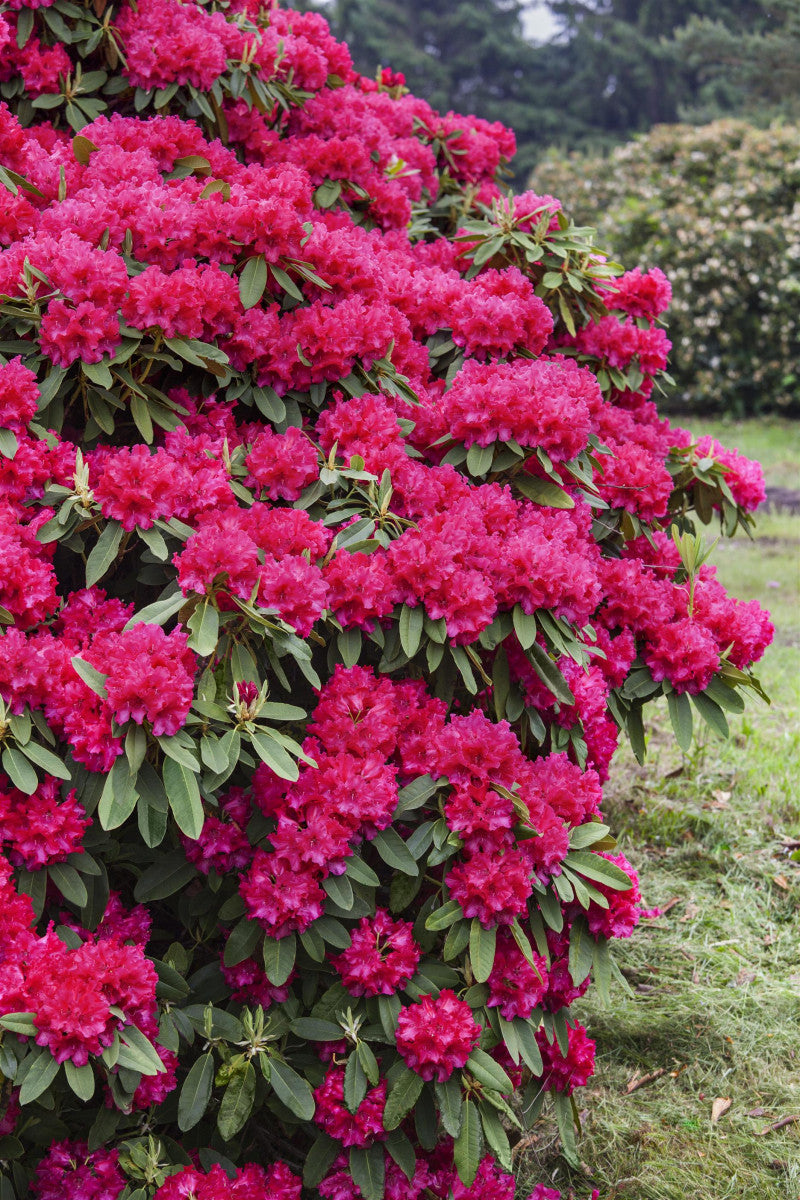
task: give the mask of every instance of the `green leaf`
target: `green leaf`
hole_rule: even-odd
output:
[[[67,1059],[64,1064],[67,1082],[73,1092],[80,1100],[87,1102],[92,1098],[95,1088],[95,1081],[93,1069],[89,1062],[78,1068],[71,1060]]]
[[[12,430],[5,428],[0,428],[0,455],[8,459],[13,460],[18,450],[18,439]]]
[[[422,1091],[424,1084],[423,1078],[407,1067],[398,1077],[388,1093],[384,1111],[383,1124],[388,1131],[397,1128],[405,1116],[415,1105]]]
[[[416,1157],[412,1142],[399,1130],[393,1130],[383,1138],[383,1144],[390,1155],[403,1172],[409,1181],[413,1180],[416,1170]]]
[[[368,1083],[366,1074],[356,1052],[351,1052],[346,1063],[343,1085],[343,1096],[345,1105],[351,1113],[355,1113],[366,1095]]]
[[[684,693],[679,694],[673,691],[668,694],[667,699],[669,714],[678,745],[684,752],[688,752],[692,744],[693,726],[692,711],[688,696]]]
[[[458,902],[452,899],[429,914],[425,921],[425,928],[430,931],[440,931],[448,927],[463,917],[463,910]]]
[[[616,890],[625,891],[632,887],[633,883],[629,876],[617,865],[591,851],[571,851],[563,862],[580,875],[599,882]]]
[[[580,1166],[576,1143],[573,1110],[569,1097],[563,1092],[557,1091],[552,1094],[557,1124],[562,1144],[562,1154],[571,1167],[577,1168]]]
[[[301,1017],[292,1021],[290,1028],[297,1036],[305,1040],[326,1042],[342,1040],[343,1035],[342,1027],[334,1022],[308,1017]]]
[[[489,929],[484,928],[477,917],[472,920],[470,928],[470,959],[475,980],[479,983],[483,983],[488,980],[494,962],[497,932],[496,926]]]
[[[535,615],[525,613],[520,605],[515,605],[513,612],[513,618],[514,630],[522,648],[526,650],[534,643],[538,632],[538,627]]]
[[[463,1117],[461,1129],[454,1143],[454,1161],[459,1178],[465,1186],[470,1187],[474,1181],[481,1161],[483,1141],[479,1114],[475,1102],[468,1099],[463,1104]]]
[[[167,1072],[165,1066],[150,1040],[134,1025],[127,1025],[120,1032],[121,1047],[120,1051],[119,1064],[123,1066],[130,1065],[130,1057],[134,1057],[143,1065],[134,1065],[130,1068],[151,1076]]]
[[[241,1130],[251,1113],[255,1099],[256,1081],[255,1070],[252,1063],[248,1061],[241,1070],[234,1075],[224,1093],[217,1118],[217,1127],[222,1138],[227,1141],[231,1139]]]
[[[214,1063],[213,1054],[209,1051],[196,1060],[185,1080],[181,1090],[178,1106],[177,1122],[180,1129],[185,1132],[194,1127],[204,1115],[211,1096],[214,1077]]]
[[[475,477],[482,477],[489,471],[494,455],[495,443],[490,443],[484,447],[474,443],[469,448],[467,453],[466,464],[469,474]]]
[[[90,587],[97,583],[105,574],[116,558],[124,531],[120,522],[111,519],[106,525],[87,559],[85,571],[86,586]]]
[[[472,1051],[467,1061],[466,1067],[481,1084],[498,1092],[503,1095],[511,1095],[514,1089],[511,1080],[501,1066],[483,1050],[477,1048]]]
[[[392,826],[379,832],[372,841],[373,846],[383,860],[388,865],[407,875],[416,876],[420,873],[417,862],[404,841]]]
[[[380,1143],[376,1142],[365,1148],[355,1146],[350,1149],[349,1161],[350,1173],[364,1200],[383,1200],[385,1182],[384,1177],[385,1165],[383,1148]]]
[[[607,939],[601,938],[596,941],[594,946],[593,967],[594,981],[601,1001],[606,1008],[610,1003],[610,986],[612,974],[612,966],[609,948]]]
[[[124,627],[124,631],[127,631],[139,623],[143,623],[162,625],[186,604],[186,598],[180,591],[175,591],[139,610],[130,618]]]
[[[296,939],[294,933],[280,939],[265,937],[263,951],[264,970],[269,981],[276,986],[280,986],[286,982],[294,966],[296,957]]]
[[[570,831],[570,849],[584,849],[605,838],[609,831],[609,827],[599,822],[593,821],[574,828]]]
[[[345,911],[352,909],[354,901],[354,895],[351,883],[345,876],[336,876],[330,875],[323,880],[322,885],[326,893],[335,904]]]
[[[8,744],[2,751],[2,765],[15,787],[26,794],[31,795],[36,791],[39,783],[38,776],[32,765],[20,750]]]
[[[454,1138],[460,1133],[463,1117],[463,1102],[461,1078],[460,1072],[454,1072],[445,1082],[436,1082],[434,1086],[436,1098],[442,1124],[446,1132]]]
[[[704,693],[699,693],[691,695],[691,700],[703,719],[709,727],[726,740],[730,737],[730,731],[726,717],[720,705],[708,695]]]
[[[511,1149],[508,1138],[497,1111],[485,1103],[480,1109],[480,1114],[486,1142],[503,1169],[508,1172],[512,1171]]]
[[[101,828],[108,830],[115,829],[122,825],[134,810],[138,797],[135,785],[136,780],[131,771],[127,758],[117,758],[107,776],[99,802],[97,813]]]
[[[512,1023],[516,1034],[521,1056],[523,1060],[535,1076],[541,1076],[543,1069],[543,1063],[541,1053],[535,1036],[534,1021],[516,1017]]]
[[[86,661],[77,656],[72,656],[71,661],[74,670],[89,688],[103,699],[107,699],[105,683],[107,677]]]
[[[529,660],[539,676],[555,697],[560,702],[567,705],[575,705],[575,698],[566,681],[559,669],[543,648],[534,642],[528,649],[527,654]]]
[[[572,923],[570,931],[569,954],[569,970],[574,986],[579,987],[589,975],[591,968],[594,954],[595,942],[590,932],[585,917],[577,916]]]
[[[88,892],[86,886],[77,870],[69,864],[56,862],[50,864],[47,868],[48,877],[55,885],[66,900],[80,909],[88,903]]]
[[[189,838],[195,840],[199,837],[204,825],[205,816],[196,775],[184,765],[171,758],[166,758],[163,763],[163,780],[171,811],[180,830]]]
[[[315,1111],[314,1097],[309,1083],[288,1065],[274,1057],[270,1062],[270,1081],[278,1097],[287,1108],[303,1121],[311,1121]]]
[[[182,731],[173,736],[159,735],[156,740],[166,756],[177,763],[181,764],[192,772],[197,772],[200,768],[200,762],[194,744],[187,745],[188,735]]]
[[[252,731],[249,735],[253,746],[259,756],[279,777],[292,782],[296,781],[299,776],[299,769],[297,763],[280,744],[269,734],[264,731]]]
[[[182,850],[165,855],[160,855],[158,860],[145,870],[134,887],[134,898],[139,902],[147,902],[166,898],[185,887],[197,874],[195,867],[187,861]]]
[[[267,283],[268,275],[266,263],[263,254],[249,258],[245,264],[239,276],[239,289],[242,306],[246,310],[252,308],[261,300]]]
[[[328,1172],[335,1159],[341,1151],[341,1143],[324,1133],[320,1133],[311,1147],[306,1156],[303,1168],[303,1182],[306,1188],[315,1189]]]
[[[529,475],[516,475],[513,480],[514,486],[528,499],[539,505],[561,509],[573,509],[575,505],[574,499],[562,488],[550,480],[546,480]]]
[[[19,1012],[17,1013],[8,1013],[0,1018],[0,1026],[12,1032],[31,1037],[36,1035],[37,1029],[34,1019],[36,1013],[30,1012]]]
[[[378,887],[380,884],[380,880],[376,873],[357,855],[353,854],[348,857],[345,874],[352,881],[368,887]]]
[[[50,1053],[45,1050],[38,1056],[25,1076],[18,1097],[20,1105],[25,1105],[34,1101],[46,1091],[55,1079],[61,1066]]]
[[[233,928],[225,944],[223,960],[225,966],[232,967],[251,957],[257,946],[263,931],[258,923],[244,916]]]
[[[70,781],[71,773],[59,757],[50,750],[32,741],[28,741],[20,747],[26,757],[44,770],[60,779]]]
[[[394,813],[395,818],[400,815],[420,808],[436,791],[440,785],[440,781],[433,780],[431,776],[426,774],[414,780],[399,791],[398,796],[398,803]]]
[[[206,600],[194,610],[187,623],[191,633],[187,643],[189,647],[202,657],[210,656],[218,644],[219,636],[219,611]]]
[[[402,648],[409,659],[414,657],[421,644],[425,613],[422,604],[412,608],[404,603],[401,609],[399,621],[399,635]]]

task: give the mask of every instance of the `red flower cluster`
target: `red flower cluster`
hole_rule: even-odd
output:
[[[422,996],[419,1003],[404,1008],[398,1018],[396,1033],[397,1049],[409,1067],[425,1079],[443,1081],[449,1078],[454,1070],[465,1065],[480,1036],[480,1027],[476,1024],[469,1005],[459,999],[451,989],[443,989],[438,997]]]

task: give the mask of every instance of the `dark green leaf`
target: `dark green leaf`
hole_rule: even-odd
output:
[[[303,1168],[303,1182],[306,1188],[315,1189],[328,1172],[335,1159],[341,1151],[341,1143],[325,1134],[320,1132],[306,1156]]]
[[[630,889],[633,885],[632,880],[619,866],[591,851],[571,851],[564,861],[578,874],[599,882],[616,890],[624,891]]]
[[[496,926],[486,929],[481,924],[477,917],[472,920],[470,928],[470,959],[475,980],[479,983],[483,983],[488,980],[494,962],[497,932]]]
[[[463,1117],[461,1129],[454,1143],[454,1161],[459,1178],[465,1186],[470,1187],[474,1181],[481,1161],[483,1141],[479,1114],[475,1101],[465,1100],[463,1107]]]
[[[558,701],[567,705],[574,705],[575,698],[560,670],[542,647],[535,642],[528,648],[527,655],[529,660],[542,681],[549,689]]]
[[[385,1128],[389,1130],[397,1128],[405,1116],[415,1105],[422,1091],[424,1083],[421,1077],[408,1067],[399,1076],[388,1093],[384,1112],[383,1123]]]
[[[118,521],[110,520],[106,525],[86,561],[86,586],[90,587],[101,580],[113,562],[117,555],[124,531],[122,526]]]
[[[315,1109],[314,1097],[307,1081],[285,1063],[274,1057],[270,1062],[270,1081],[278,1097],[287,1108],[302,1120],[309,1121],[313,1118]]]
[[[95,1081],[93,1069],[90,1063],[77,1067],[69,1058],[64,1064],[67,1082],[74,1094],[83,1102],[87,1102],[92,1098],[95,1088]]]
[[[294,933],[280,939],[265,937],[263,949],[263,957],[265,973],[269,981],[275,986],[279,986],[285,983],[294,967],[296,955],[296,939]]]
[[[349,1056],[346,1064],[343,1085],[343,1096],[345,1105],[351,1113],[355,1113],[366,1095],[368,1084],[367,1076],[357,1054],[354,1050]]]
[[[726,716],[719,704],[706,693],[699,693],[691,695],[691,700],[706,723],[712,729],[723,738],[727,739],[731,736]]]
[[[692,711],[688,696],[683,693],[679,694],[673,691],[668,694],[667,699],[669,714],[678,745],[684,752],[688,752],[692,742],[693,726]]]
[[[242,306],[246,310],[255,306],[261,299],[265,290],[268,276],[266,263],[263,254],[249,258],[245,264],[239,276],[239,289]]]
[[[399,791],[397,808],[395,810],[395,818],[403,813],[413,811],[419,808],[433,795],[440,785],[439,781],[433,780],[430,775],[424,775],[414,780]]]
[[[213,1054],[209,1051],[196,1060],[189,1072],[182,1087],[178,1105],[177,1123],[179,1128],[185,1132],[191,1129],[200,1121],[206,1110],[211,1096],[214,1077],[214,1063]]]
[[[379,832],[372,841],[373,846],[384,861],[393,868],[411,876],[416,876],[419,872],[418,864],[401,837],[391,825],[386,829]]]
[[[572,509],[575,505],[573,498],[561,487],[551,481],[528,475],[516,475],[513,481],[515,487],[528,499],[539,505],[561,509]]]
[[[591,935],[585,917],[577,916],[573,921],[570,931],[569,954],[569,970],[574,986],[579,987],[589,975],[593,959],[595,944],[594,939]]]
[[[196,775],[182,763],[177,762],[172,758],[165,758],[163,765],[163,780],[171,811],[180,830],[189,838],[195,840],[200,836],[204,823],[205,816]]]
[[[472,1051],[467,1061],[467,1068],[478,1081],[486,1087],[494,1089],[504,1095],[511,1095],[513,1091],[513,1084],[504,1070],[491,1056],[481,1049],[477,1048]]]
[[[46,1049],[35,1060],[25,1076],[18,1097],[20,1105],[25,1105],[34,1101],[46,1091],[55,1079],[61,1066]]]
[[[241,1130],[251,1113],[255,1099],[256,1079],[255,1069],[249,1060],[244,1066],[231,1080],[224,1093],[217,1118],[217,1127],[222,1138],[227,1141],[231,1139]]]
[[[106,677],[89,663],[77,656],[72,656],[71,661],[74,670],[87,685],[94,692],[103,699],[107,699],[107,694],[105,684]]]
[[[401,645],[405,653],[409,658],[413,658],[420,646],[424,622],[424,608],[420,605],[412,608],[404,604],[401,609],[399,621],[399,633]]]
[[[355,1146],[351,1148],[349,1158],[350,1173],[364,1200],[383,1200],[384,1192],[384,1154],[382,1146],[376,1142],[370,1146],[363,1148]]]
[[[134,887],[134,898],[139,902],[147,902],[166,898],[186,886],[197,874],[195,867],[186,860],[184,853],[180,850],[159,857],[157,861],[145,870]]]
[[[434,1086],[436,1099],[442,1124],[446,1132],[453,1137],[457,1137],[461,1129],[463,1117],[463,1103],[461,1079],[461,1072],[454,1072],[445,1082],[436,1082]]]

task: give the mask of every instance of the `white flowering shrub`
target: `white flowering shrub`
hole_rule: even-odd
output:
[[[600,239],[620,260],[660,266],[672,282],[673,300],[666,319],[672,344],[671,368],[680,403],[742,415],[775,408],[786,410],[800,406],[800,303],[800,127],[787,125],[760,130],[740,121],[724,120],[702,127],[662,126],[614,151],[611,159],[587,156],[551,157],[538,166],[533,186],[557,195],[576,221],[599,226]]]

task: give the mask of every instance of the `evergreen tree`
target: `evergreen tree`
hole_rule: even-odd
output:
[[[729,13],[725,21],[694,17],[676,35],[675,44],[697,76],[700,84],[695,104],[683,105],[682,117],[699,122],[725,113],[734,113],[757,123],[763,123],[777,116],[800,119],[800,0],[761,0],[752,16],[739,12]]]

